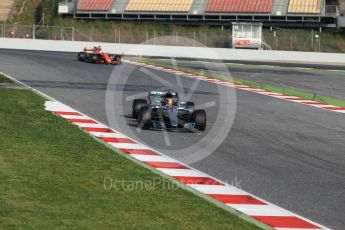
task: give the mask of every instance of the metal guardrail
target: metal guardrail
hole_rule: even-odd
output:
[[[145,45],[125,44],[97,43],[91,42],[52,41],[46,40],[28,39],[20,39],[0,38],[0,48],[10,49],[38,50],[68,52],[77,52],[86,47],[97,45],[102,46],[103,49],[111,53],[123,53],[126,55],[137,55],[163,57],[198,58],[203,57],[216,60],[230,60],[265,61],[296,62],[304,62],[330,64],[345,64],[345,54],[325,53],[301,52],[288,52],[284,51],[262,50],[225,49],[213,48],[184,47],[164,46]],[[169,40],[172,38],[165,38]]]

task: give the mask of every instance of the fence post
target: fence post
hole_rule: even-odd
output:
[[[205,30],[205,45],[207,48],[207,32]]]
[[[149,38],[149,33],[146,27],[146,44],[148,44]]]
[[[33,25],[32,38],[35,39],[36,38],[35,35],[35,27],[37,26]]]
[[[311,33],[311,44],[313,48],[314,46],[314,31],[312,28]]]
[[[119,28],[119,43],[121,43],[121,28]]]
[[[6,21],[4,21],[3,30],[3,37],[6,37]]]
[[[153,44],[155,47],[156,43],[156,31],[154,31],[153,43],[155,44]]]
[[[64,38],[64,28],[65,27],[61,26],[61,34],[60,38],[63,42]]]
[[[74,41],[75,37],[74,38],[75,34],[74,35],[75,32],[74,25],[72,28],[72,41]]]
[[[196,34],[195,30],[193,34],[194,38],[194,47],[196,47]]]

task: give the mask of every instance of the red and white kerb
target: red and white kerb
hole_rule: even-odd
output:
[[[118,149],[124,153],[171,177],[192,188],[249,216],[267,225],[279,230],[328,229],[316,223],[277,206],[259,198],[253,195],[221,181],[211,176],[190,167],[143,144],[79,112],[57,101],[47,101],[45,105],[46,109],[76,125],[93,136]]]

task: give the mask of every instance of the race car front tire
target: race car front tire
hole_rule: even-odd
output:
[[[206,116],[206,112],[203,110],[198,110],[194,111],[194,112],[192,116],[193,122],[195,122],[196,126],[197,129],[201,131],[205,131],[206,127],[206,120],[207,122]]]
[[[80,52],[79,54],[78,52],[78,61],[85,61],[86,57],[86,54],[84,52]]]
[[[138,119],[139,115],[141,111],[141,108],[145,106],[147,103],[148,102],[144,99],[136,99],[133,101],[132,108],[132,116],[134,119]]]
[[[139,128],[144,129],[150,128],[149,127],[149,126],[151,118],[151,109],[149,107],[145,106],[141,108],[140,113],[138,119],[138,124]]]
[[[91,57],[91,63],[96,64],[98,63],[98,56],[95,54],[94,53]]]

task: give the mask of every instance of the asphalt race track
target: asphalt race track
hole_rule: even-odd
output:
[[[231,71],[232,77],[256,82],[265,84],[269,84],[282,87],[286,87],[302,91],[319,94],[319,95],[330,96],[338,99],[345,100],[345,95],[344,91],[345,85],[345,71],[343,66],[335,67],[337,66],[317,66],[313,65],[304,69],[301,66],[294,68],[290,65],[285,68],[279,68],[275,67],[276,63],[270,63],[271,65],[263,65],[263,63],[258,63],[264,66],[240,65],[228,64],[226,71]],[[211,72],[213,71],[217,72],[217,63],[193,62],[187,62],[183,60],[176,60],[178,66],[191,68],[197,70],[203,70]],[[171,64],[171,59],[164,60],[160,59],[161,62]],[[328,70],[343,70],[343,72],[331,71]],[[308,68],[316,68],[316,70],[312,70]],[[285,66],[281,62],[280,66]]]
[[[127,64],[119,66],[95,65],[77,62],[74,54],[42,52],[0,50],[0,71],[5,73],[104,123],[124,132],[128,135],[149,145],[160,149],[168,155],[174,152],[174,157],[182,159],[192,153],[184,150],[190,145],[201,142],[200,146],[208,146],[216,136],[210,137],[207,136],[217,120],[221,107],[236,110],[236,115],[230,132],[223,143],[210,155],[191,166],[229,183],[233,181],[244,190],[273,203],[333,229],[342,229],[345,224],[345,213],[343,207],[345,203],[345,114],[337,113],[244,91],[236,90],[236,106],[231,103],[221,104],[221,90],[211,83],[200,82],[195,90],[195,80],[186,78],[176,79],[175,75],[155,70],[151,70]],[[159,131],[145,130],[137,133],[136,124],[129,116],[131,109],[131,96],[136,96],[153,88],[171,88],[170,85],[182,85],[180,93],[193,92],[190,99],[197,105],[211,103],[211,107],[207,107],[208,121],[207,133],[203,134],[184,132],[168,132],[168,144],[165,134]],[[109,110],[115,113],[117,117],[106,117]],[[341,98],[345,98],[345,93],[338,91],[337,95]],[[309,85],[303,82],[305,78],[299,78],[300,84]],[[207,142],[202,138],[209,137]],[[122,98],[114,97],[122,94]],[[344,82],[344,78],[337,81]],[[276,74],[280,76],[285,73]]]

